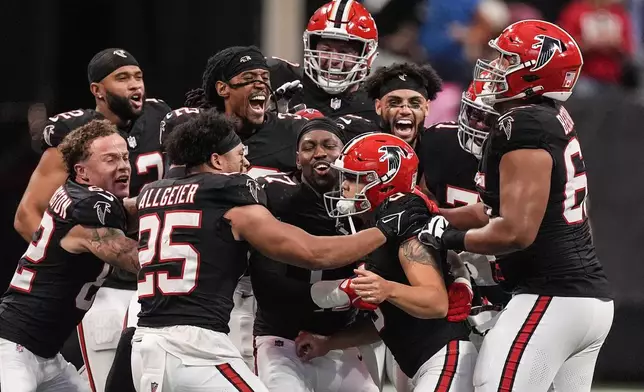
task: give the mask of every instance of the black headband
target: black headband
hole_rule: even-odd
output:
[[[221,155],[225,154],[229,152],[237,146],[242,143],[240,138],[235,131],[231,131],[221,140],[213,146],[213,152],[217,154]]]
[[[326,131],[331,133],[335,135],[344,143],[346,142],[346,137],[343,130],[338,126],[336,122],[328,118],[317,118],[307,121],[301,129],[298,135],[297,142],[298,150],[300,142],[304,135],[312,131],[319,130]]]
[[[398,90],[412,90],[417,92],[427,99],[429,95],[426,87],[424,83],[413,77],[408,76],[407,74],[402,73],[390,78],[383,83],[379,90],[379,97],[382,98],[387,94],[393,91]]]
[[[128,52],[122,49],[116,48],[109,48],[97,53],[91,60],[88,65],[88,79],[90,83],[100,82],[107,76],[119,68],[125,66],[133,65],[134,66],[139,66],[139,64],[135,58]]]
[[[222,67],[219,73],[221,80],[227,82],[237,75],[241,74],[243,72],[255,69],[260,69],[269,70],[265,57],[257,47],[251,46],[249,47],[241,47],[237,50],[232,51],[228,60]]]

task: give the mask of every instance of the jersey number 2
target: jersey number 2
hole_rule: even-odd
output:
[[[200,254],[191,244],[172,242],[172,234],[175,229],[180,228],[200,229],[202,216],[200,211],[172,211],[165,213],[162,228],[160,216],[156,213],[139,217],[139,239],[143,233],[149,233],[149,238],[146,247],[139,249],[139,260],[141,268],[152,263],[159,265],[166,262],[181,263],[181,275],[177,277],[170,277],[168,271],[158,270],[146,273],[143,279],[138,281],[138,293],[140,298],[155,296],[155,286],[160,290],[163,295],[185,295],[191,293],[196,288],[200,261]]]
[[[38,231],[40,235],[38,239],[31,242],[23,258],[34,264],[38,264],[45,259],[49,243],[54,230],[54,218],[46,211],[43,216]],[[90,308],[94,300],[96,293],[103,283],[110,271],[110,266],[106,263],[94,282],[84,284],[76,298],[75,302],[77,308],[86,311]],[[16,290],[27,293],[31,292],[32,287],[37,271],[23,266],[17,269],[10,283],[10,287]]]

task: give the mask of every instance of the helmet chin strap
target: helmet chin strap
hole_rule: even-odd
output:
[[[491,104],[493,105],[499,103],[506,102],[512,100],[522,99],[528,97],[534,96],[537,91],[539,91],[544,90],[543,86],[535,86],[511,97],[495,98],[497,97],[491,98],[488,100],[492,102]]]

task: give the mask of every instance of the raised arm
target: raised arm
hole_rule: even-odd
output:
[[[114,266],[136,274],[140,268],[138,257],[138,245],[137,241],[126,237],[122,230],[109,227],[87,227],[76,224],[61,241],[61,247],[71,253],[77,254],[87,252],[91,253],[105,262]]]
[[[371,228],[349,236],[317,236],[311,235],[299,228],[279,221],[264,207],[260,205],[249,205],[231,209],[224,216],[230,222],[233,233],[237,239],[244,239],[263,254],[273,259],[304,268],[315,269],[330,269],[347,265],[364,257],[385,243],[386,238],[382,231],[376,228]]]
[[[47,149],[42,155],[38,165],[32,174],[26,189],[16,211],[14,222],[14,228],[26,241],[31,242],[33,233],[38,229],[44,212],[46,209],[49,201],[55,190],[65,182],[67,174],[61,154],[57,149],[52,147]]]

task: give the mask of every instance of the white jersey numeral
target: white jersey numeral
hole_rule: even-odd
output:
[[[168,271],[158,271],[146,273],[143,279],[138,282],[138,291],[139,297],[155,296],[154,274],[157,278],[156,287],[165,295],[183,295],[190,294],[195,288],[197,284],[200,261],[200,253],[189,243],[172,243],[172,233],[177,228],[192,228],[197,229],[201,227],[201,211],[175,211],[165,213],[163,228],[161,228],[161,220],[157,214],[147,215],[139,218],[139,239],[145,232],[149,233],[148,246],[139,249],[139,261],[142,268],[150,263],[159,264],[168,262],[181,263],[181,277],[170,277]]]

